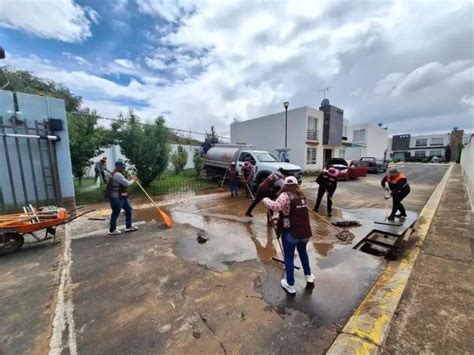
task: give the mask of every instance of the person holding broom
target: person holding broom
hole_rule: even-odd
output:
[[[332,198],[334,194],[337,187],[337,182],[338,170],[331,166],[328,170],[323,170],[317,178],[316,181],[319,184],[318,193],[314,209],[315,212],[318,212],[320,205],[325,193],[327,193],[327,216],[332,218]]]
[[[128,200],[128,196],[127,189],[135,182],[136,178],[126,179],[123,174],[125,170],[125,164],[122,160],[118,160],[115,164],[115,168],[112,173],[107,186],[107,193],[110,203],[112,211],[110,219],[109,235],[118,235],[122,234],[122,231],[116,229],[117,220],[122,209],[125,211],[126,222],[124,232],[132,232],[138,230],[138,227],[132,224],[132,208]]]
[[[249,193],[251,181],[253,180],[253,167],[251,163],[250,158],[246,158],[245,162],[242,168],[243,181],[246,186],[246,195],[247,197],[251,197]]]
[[[273,199],[275,198],[275,195],[278,191],[283,185],[284,181],[283,169],[281,169],[277,172],[273,172],[258,186],[254,201],[250,204],[245,214],[245,215],[249,217],[253,217],[252,212],[258,203],[263,199],[267,197]]]
[[[301,192],[295,177],[290,176],[285,179],[284,184],[277,199],[274,201],[267,197],[263,199],[263,203],[268,209],[279,213],[278,228],[281,233],[284,255],[286,278],[281,280],[281,287],[290,294],[296,294],[294,274],[294,257],[295,249],[297,249],[304,272],[305,277],[307,284],[314,284],[315,278],[311,271],[308,254],[306,247],[312,233],[305,196]]]
[[[394,221],[395,217],[398,217],[404,220],[407,216],[406,211],[401,201],[410,193],[410,187],[407,180],[406,176],[398,171],[396,168],[391,168],[386,176],[382,179],[381,184],[383,188],[387,191],[391,191],[391,196],[393,200],[393,205],[391,213],[388,217],[388,221]],[[400,214],[396,214],[399,210]]]

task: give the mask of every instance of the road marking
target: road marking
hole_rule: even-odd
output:
[[[77,349],[75,327],[73,315],[72,286],[71,288],[71,273],[70,273],[72,264],[71,249],[71,241],[70,228],[67,223],[65,227],[64,250],[61,265],[60,282],[56,298],[57,300],[54,313],[52,335],[50,341],[50,355],[60,355],[63,350],[63,338],[65,330],[67,329],[67,347],[71,355],[77,355]]]

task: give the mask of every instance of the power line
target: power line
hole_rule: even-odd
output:
[[[100,119],[117,122],[120,119],[96,115],[92,115],[79,112],[67,112],[69,113],[80,116],[90,117],[94,117],[98,119]],[[179,129],[170,127],[168,127],[169,129],[173,131],[180,132],[191,133],[206,136],[206,133],[199,132],[188,130]],[[223,136],[217,135],[218,138],[221,138],[230,140],[230,137]],[[150,123],[137,122],[142,125],[146,125]]]

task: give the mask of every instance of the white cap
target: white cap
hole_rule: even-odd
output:
[[[285,185],[298,185],[298,182],[296,178],[292,176],[290,176],[285,178]]]

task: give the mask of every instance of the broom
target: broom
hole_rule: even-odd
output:
[[[275,224],[272,219],[272,227],[277,237],[278,242],[283,259],[284,259],[285,255],[283,249],[280,239],[280,238],[278,235],[277,228]],[[282,260],[276,257],[272,257],[272,260],[276,261],[283,264],[285,263],[284,260]],[[294,268],[298,270],[300,269],[300,267],[296,265],[294,265]]]
[[[337,231],[336,238],[340,239],[341,240],[346,240],[351,239],[351,240],[355,237],[353,233],[349,231],[344,229],[342,230],[335,226],[329,222],[323,217],[316,212],[312,210],[312,209],[308,207],[308,210],[314,214],[331,227],[336,231]]]
[[[163,211],[153,200],[151,197],[145,190],[138,180],[135,180],[137,184],[144,193],[148,198],[157,210],[158,214],[161,218],[165,224],[168,228],[171,228],[173,224],[173,222],[170,216]]]
[[[222,193],[220,192],[224,192],[223,186],[227,175],[228,169],[227,169],[224,175],[224,177],[222,181],[221,185],[217,190],[217,192]]]

